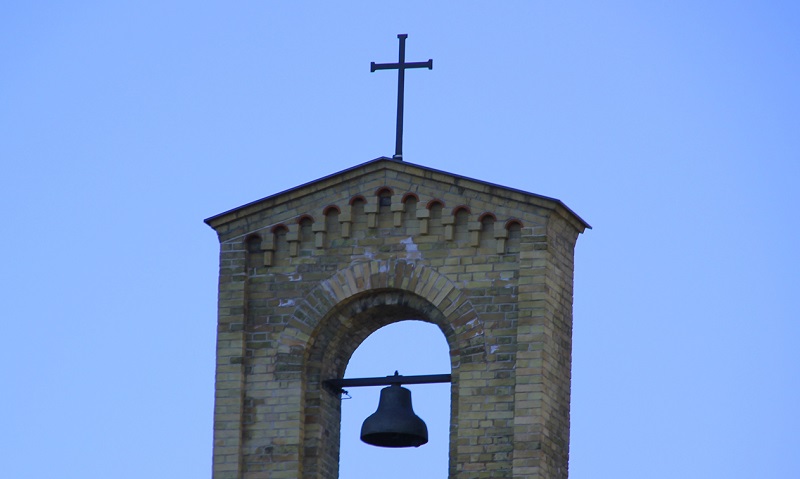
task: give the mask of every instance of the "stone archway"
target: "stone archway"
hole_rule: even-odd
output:
[[[338,477],[339,435],[341,409],[338,395],[323,388],[322,380],[342,377],[351,355],[370,334],[386,325],[409,319],[416,319],[436,324],[444,335],[449,346],[453,379],[451,390],[451,413],[450,470],[454,469],[455,438],[458,430],[459,371],[465,353],[485,357],[483,326],[468,300],[462,296],[453,283],[431,269],[403,261],[375,261],[355,265],[340,271],[309,294],[305,305],[298,305],[297,321],[315,325],[309,337],[304,362],[304,424],[302,440],[304,478],[329,479]]]

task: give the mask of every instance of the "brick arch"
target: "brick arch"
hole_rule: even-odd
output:
[[[441,200],[436,198],[434,198],[427,203],[426,207],[427,209],[431,209],[434,205],[439,205],[443,208],[445,207],[445,203]]]
[[[322,388],[322,380],[342,377],[353,351],[373,332],[389,324],[408,319],[418,319],[438,325],[449,345],[453,378],[451,393],[451,419],[457,417],[459,366],[463,363],[485,361],[486,348],[483,324],[469,301],[453,282],[430,267],[402,260],[383,260],[358,263],[341,270],[312,290],[298,306],[290,322],[305,333],[303,338],[294,337],[294,341],[306,341],[303,371],[305,390],[303,404],[305,422],[303,442],[303,477],[331,477],[324,473],[338,466],[339,445],[340,397]],[[458,429],[451,420],[451,451]]]
[[[299,329],[310,333],[319,326],[320,321],[336,308],[346,304],[354,298],[367,293],[382,290],[395,289],[415,294],[422,298],[439,310],[445,319],[442,324],[438,324],[447,338],[452,350],[465,343],[471,343],[474,348],[475,338],[484,338],[484,327],[468,300],[454,283],[434,269],[422,264],[399,259],[377,260],[357,263],[339,271],[313,289],[297,307],[291,321]],[[309,334],[308,340],[313,341]]]
[[[327,206],[323,209],[323,215],[327,215],[331,213],[332,212],[341,213],[341,209],[336,205],[332,204]]]
[[[413,198],[417,201],[419,201],[419,197],[416,193],[412,192],[408,192],[404,194],[402,198],[402,202],[405,203],[408,199]]]
[[[470,210],[469,206],[461,204],[452,209],[452,215],[454,216],[460,212],[460,211],[464,211],[468,214],[471,214],[471,210]]]

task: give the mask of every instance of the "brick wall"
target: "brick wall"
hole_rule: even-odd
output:
[[[568,464],[573,250],[577,236],[587,225],[558,201],[394,161],[377,160],[206,220],[218,232],[221,244],[214,452],[214,479],[305,478],[329,479],[338,477],[340,397],[322,387],[322,380],[342,377],[350,356],[368,335],[387,324],[412,318],[437,324],[449,343],[452,379],[450,457],[449,478],[566,478]]]

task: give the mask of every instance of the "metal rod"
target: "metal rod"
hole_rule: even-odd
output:
[[[452,382],[452,378],[451,374],[428,375],[406,376],[396,374],[392,376],[364,378],[340,379],[334,379],[322,381],[324,385],[338,392],[347,387],[384,386],[396,384],[398,385],[405,384],[421,384],[444,383]]]
[[[396,146],[394,158],[398,159],[402,159],[403,118],[404,92],[405,62],[405,41],[407,37],[407,34],[399,34],[398,36],[400,44],[399,43],[398,78],[397,118],[396,139]]]

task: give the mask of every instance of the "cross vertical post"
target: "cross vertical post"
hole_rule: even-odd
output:
[[[371,72],[388,69],[398,69],[398,75],[397,119],[396,136],[396,145],[394,159],[402,160],[403,117],[404,105],[404,86],[405,70],[409,68],[427,68],[432,71],[432,58],[425,62],[405,62],[405,41],[408,35],[406,34],[398,34],[399,44],[399,59],[397,63],[376,64],[375,62],[371,62]]]

